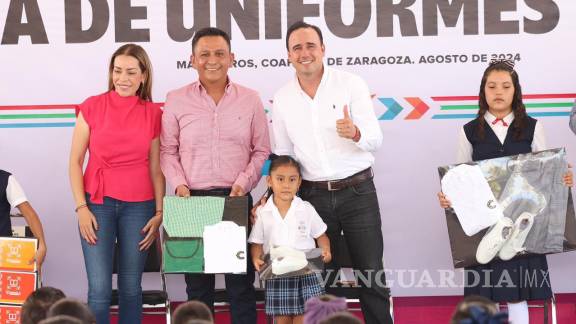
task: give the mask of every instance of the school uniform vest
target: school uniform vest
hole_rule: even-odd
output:
[[[12,236],[11,223],[10,214],[11,206],[7,199],[7,195],[6,192],[8,184],[8,180],[11,174],[3,170],[0,170],[0,236]]]
[[[504,143],[501,143],[497,136],[488,124],[485,125],[484,131],[485,135],[482,140],[477,133],[478,120],[474,119],[465,125],[464,129],[467,139],[471,144],[473,149],[472,156],[473,161],[483,160],[532,152],[532,143],[534,135],[535,127],[537,120],[527,116],[525,126],[519,139],[515,139],[513,127],[517,121],[515,119],[508,127],[508,131]]]

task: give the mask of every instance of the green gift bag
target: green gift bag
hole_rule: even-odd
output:
[[[164,209],[163,258],[162,266],[165,273],[202,273],[204,270],[204,252],[202,236],[204,227],[208,225],[212,225],[221,221],[224,209],[225,198],[221,197],[189,197],[185,198],[170,196],[164,197]]]
[[[204,251],[202,238],[187,238],[179,237],[171,238],[164,230],[163,259],[163,268],[165,273],[203,273],[204,257]]]

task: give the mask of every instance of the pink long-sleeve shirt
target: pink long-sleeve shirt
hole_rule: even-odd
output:
[[[168,93],[166,100],[162,119],[161,144],[161,168],[170,185],[175,188],[183,184],[189,188],[199,190],[229,187],[236,184],[242,187],[244,192],[248,192],[255,187],[261,176],[261,169],[270,152],[270,143],[267,118],[260,97],[255,91],[231,82],[226,87],[224,95],[216,106],[213,99],[209,96],[200,82],[196,82]]]

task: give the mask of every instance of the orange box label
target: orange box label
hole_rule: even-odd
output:
[[[37,278],[35,273],[20,272],[4,271],[0,271],[0,303],[19,304],[23,304],[25,300],[36,288]]]
[[[36,263],[29,264],[34,257],[37,249],[37,239],[23,238],[0,237],[0,270],[31,271],[31,272],[36,271]]]
[[[21,307],[19,306],[4,305],[0,305],[0,323],[3,324],[19,324],[20,322]]]

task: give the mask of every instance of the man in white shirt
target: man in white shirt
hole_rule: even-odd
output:
[[[362,271],[369,280],[360,290],[361,307],[367,324],[392,323],[389,311],[389,293],[384,284],[383,261],[383,244],[380,214],[371,166],[375,162],[372,153],[382,144],[382,133],[373,108],[372,101],[368,87],[362,79],[350,73],[326,67],[323,63],[325,49],[321,32],[318,27],[298,21],[288,29],[286,40],[289,60],[296,71],[296,77],[279,90],[274,96],[272,116],[272,125],[276,155],[292,155],[301,164],[303,179],[300,196],[313,205],[328,227],[327,233],[331,241],[334,260],[330,267],[338,270],[338,241],[342,232],[355,270]],[[333,283],[333,278],[328,280],[329,285]]]

